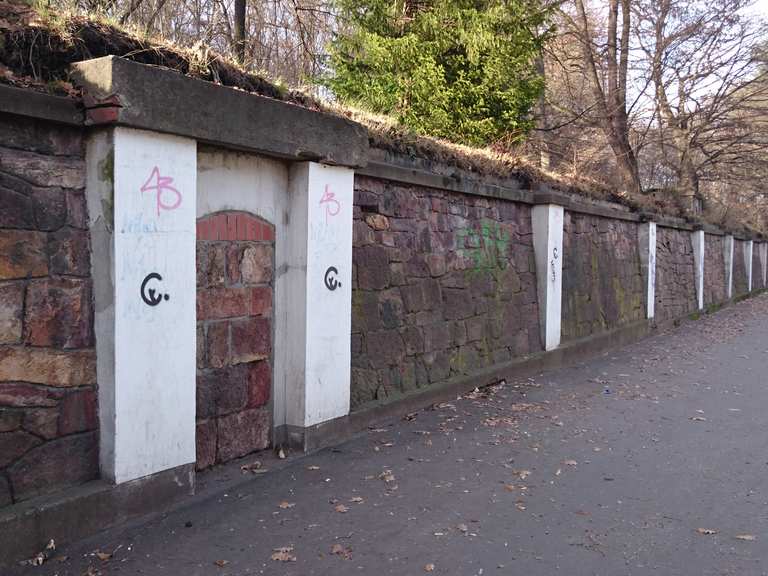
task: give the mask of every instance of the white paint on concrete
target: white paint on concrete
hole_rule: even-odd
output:
[[[703,230],[697,230],[692,232],[692,241],[694,261],[694,277],[697,299],[698,310],[704,309],[704,272],[705,250],[705,234]]]
[[[102,206],[91,215],[92,228],[99,217],[111,223],[107,242],[111,255],[101,253],[94,265],[94,278],[110,274],[112,291],[106,282],[96,293],[96,311],[113,308],[110,314],[97,314],[96,323],[98,363],[97,368],[100,387],[101,461],[103,475],[116,483],[121,483],[195,461],[196,316],[195,267],[196,146],[193,140],[126,128],[116,128],[111,136],[113,147],[113,198],[104,195],[104,155],[94,167],[89,159],[89,210],[99,201]]]
[[[534,247],[537,277],[538,300],[542,342],[545,350],[553,350],[559,346],[561,338],[562,278],[564,207],[552,204],[534,206],[532,214],[533,223]]]
[[[748,292],[751,292],[753,288],[753,248],[754,244],[752,240],[746,240],[743,245],[745,267],[747,274],[747,280]]]
[[[734,237],[731,235],[726,235],[724,239],[724,257],[725,271],[726,291],[726,295],[729,300],[733,297],[733,279],[734,245]]]
[[[327,166],[315,163],[301,163],[292,166],[290,172],[290,235],[285,274],[287,285],[287,342],[278,353],[286,356],[281,363],[286,368],[285,389],[285,422],[290,426],[307,427],[348,414],[350,405],[351,355],[351,302],[353,171],[345,168]]]
[[[655,293],[656,271],[656,258],[657,226],[655,222],[648,222],[639,225],[638,231],[639,251],[640,255],[641,267],[646,284],[646,318],[651,319],[655,317]]]

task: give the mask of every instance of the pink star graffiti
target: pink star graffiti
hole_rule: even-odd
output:
[[[149,177],[140,189],[142,193],[149,191],[156,191],[156,203],[158,217],[161,210],[173,210],[179,207],[182,201],[182,195],[176,188],[172,186],[174,178],[160,175],[159,168],[155,165]],[[170,204],[164,201],[168,199],[168,194],[174,195],[174,199]]]

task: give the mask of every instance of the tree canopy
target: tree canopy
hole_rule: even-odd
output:
[[[549,32],[548,12],[539,0],[396,0],[340,0],[338,6],[343,23],[331,46],[330,55],[331,73],[325,81],[339,99],[379,113],[391,114],[402,123],[418,132],[470,144],[485,145],[501,138],[520,138],[532,127],[531,111],[543,88],[543,79],[537,74],[535,61]]]

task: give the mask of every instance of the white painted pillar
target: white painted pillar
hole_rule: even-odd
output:
[[[350,403],[351,355],[352,227],[353,219],[353,170],[307,162],[292,165],[289,176],[289,191],[290,199],[285,270],[278,271],[284,292],[278,296],[278,302],[284,303],[285,342],[278,342],[276,364],[277,378],[282,384],[282,390],[276,390],[276,413],[290,433],[349,414]]]
[[[537,277],[538,301],[542,343],[546,351],[553,350],[559,346],[561,338],[562,274],[564,207],[552,204],[534,205],[532,216],[533,220],[533,237]]]
[[[99,387],[101,475],[117,484],[195,462],[196,320],[196,274],[195,270],[196,216],[196,141],[188,139],[124,127],[95,134],[88,143],[88,204],[93,247],[92,265],[95,291],[97,367]]]
[[[762,272],[762,288],[768,287],[768,243],[762,242],[760,245],[760,257]]]
[[[726,235],[724,239],[724,257],[725,271],[726,291],[727,299],[731,299],[733,296],[733,270],[734,248],[734,237],[731,235]]]
[[[692,233],[692,239],[694,262],[694,276],[697,298],[698,309],[701,310],[704,308],[704,270],[705,248],[705,232],[702,230],[697,230]]]
[[[655,222],[648,222],[639,225],[638,233],[639,251],[642,271],[646,286],[646,319],[653,319],[655,315],[655,295],[656,261],[657,226]]]
[[[747,272],[747,278],[748,292],[751,292],[753,288],[753,243],[752,239],[744,242],[744,256],[745,268]]]

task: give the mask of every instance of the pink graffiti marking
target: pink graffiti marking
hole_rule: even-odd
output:
[[[328,216],[335,216],[339,214],[341,207],[339,201],[335,199],[335,193],[330,190],[328,185],[326,185],[324,192],[319,204],[326,204],[326,221],[328,218]]]
[[[182,195],[176,188],[172,186],[174,178],[166,176],[161,176],[158,167],[155,165],[149,177],[140,189],[142,193],[149,191],[156,191],[156,203],[158,217],[161,210],[173,210],[179,207],[182,201]],[[164,192],[166,199],[168,193],[175,195],[174,201],[170,203],[164,202]]]

